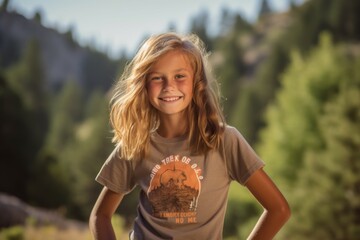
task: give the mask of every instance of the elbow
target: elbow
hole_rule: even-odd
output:
[[[286,201],[285,203],[281,205],[275,210],[279,218],[284,222],[288,221],[291,216],[291,211],[290,207]]]
[[[285,203],[279,205],[275,207],[275,206],[271,208],[267,209],[264,210],[267,212],[271,215],[279,222],[280,222],[284,223],[288,221],[291,216],[291,211],[290,207],[287,202],[283,202]]]
[[[280,211],[282,216],[283,216],[285,222],[288,221],[291,216],[291,210],[289,205],[287,203],[286,205],[282,207]]]

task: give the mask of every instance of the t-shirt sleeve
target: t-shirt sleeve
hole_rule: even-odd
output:
[[[126,194],[130,192],[135,186],[136,182],[134,178],[134,174],[133,165],[131,161],[120,158],[118,152],[118,148],[115,148],[104,163],[95,179],[98,182],[104,186],[115,192],[120,193]]]
[[[239,182],[240,184],[245,185],[250,176],[257,170],[261,168],[265,165],[264,163],[258,156],[253,149],[242,135],[236,128],[232,127],[227,127],[224,138],[224,146],[226,158],[227,167],[230,178]]]

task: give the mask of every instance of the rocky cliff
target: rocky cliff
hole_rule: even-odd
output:
[[[72,80],[76,81],[82,85],[90,85],[93,89],[98,83],[104,91],[110,86],[115,77],[117,66],[116,62],[103,53],[97,51],[88,47],[83,47],[73,40],[70,34],[60,33],[56,30],[45,27],[38,21],[32,19],[28,19],[17,12],[0,11],[0,67],[6,68],[20,59],[29,41],[36,40],[40,46],[42,63],[45,79],[50,87],[62,85],[63,81]],[[95,78],[95,74],[97,79],[90,79]],[[99,67],[94,69],[95,66]]]

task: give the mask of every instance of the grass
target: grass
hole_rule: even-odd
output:
[[[88,227],[80,228],[76,226],[63,229],[61,229],[53,225],[37,226],[29,220],[24,226],[15,226],[8,228],[0,230],[0,240],[49,240],[47,239],[56,240],[67,240],[71,239],[82,240],[92,240],[93,238]],[[116,215],[112,218],[112,222],[117,239],[128,239],[128,231],[124,229],[124,220],[120,216]]]

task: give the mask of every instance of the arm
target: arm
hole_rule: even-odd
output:
[[[273,182],[265,172],[261,169],[254,172],[245,185],[253,195],[263,207],[264,211],[253,230],[248,238],[250,240],[254,240],[259,239],[263,240],[272,239],[290,217],[290,209],[288,203],[284,197]]]
[[[114,231],[111,222],[111,218],[115,211],[119,205],[124,195],[119,193],[114,192],[105,187],[104,187],[101,192],[92,210],[89,220],[89,226],[91,231],[93,235],[96,240],[114,240],[116,239]]]

